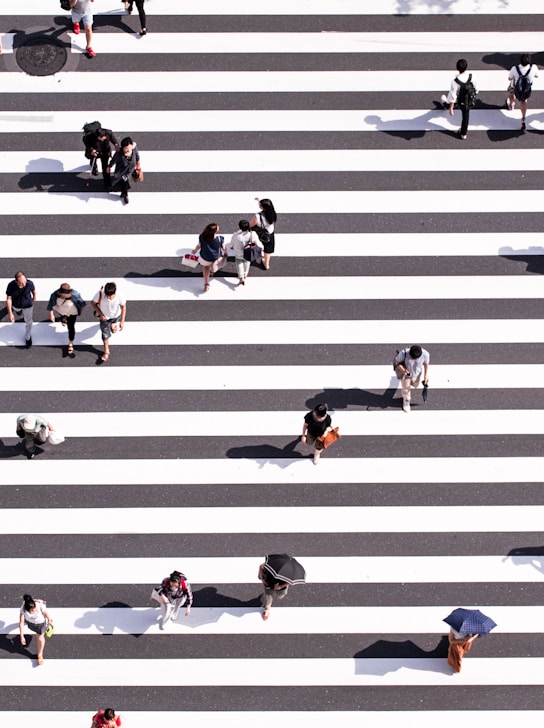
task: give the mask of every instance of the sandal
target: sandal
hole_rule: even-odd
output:
[[[37,658],[37,662],[38,666],[43,665],[44,659],[42,655],[38,655]]]
[[[105,353],[100,357],[102,362],[107,362],[110,356],[109,352],[108,354]]]
[[[270,615],[270,611],[269,609],[265,609],[262,614],[262,618],[265,622],[266,621],[268,620]]]
[[[205,292],[207,292],[209,290],[210,286],[209,284],[205,284],[204,291]]]
[[[69,342],[67,350],[68,355],[73,355],[74,353],[74,347],[72,342]]]

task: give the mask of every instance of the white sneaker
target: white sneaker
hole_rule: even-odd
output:
[[[449,106],[449,103],[445,94],[442,94],[440,98],[441,101],[444,106]]]
[[[406,412],[410,412],[411,407],[410,406],[410,401],[408,400],[403,400],[403,411]]]

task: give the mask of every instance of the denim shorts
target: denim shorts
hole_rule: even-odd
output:
[[[84,27],[91,27],[93,24],[93,17],[92,13],[86,13],[84,14],[78,13],[73,10],[71,12],[72,18],[72,22],[75,23],[83,22]]]

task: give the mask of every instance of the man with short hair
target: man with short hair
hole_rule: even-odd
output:
[[[430,360],[429,352],[418,345],[413,345],[402,350],[394,357],[393,364],[397,377],[401,382],[403,401],[403,411],[407,413],[410,412],[411,404],[411,388],[418,388],[422,373],[424,374],[423,384],[427,384],[428,380],[428,372]]]
[[[9,283],[6,290],[6,303],[9,320],[13,323],[15,320],[15,314],[23,317],[25,325],[25,340],[27,349],[32,346],[31,330],[33,323],[33,305],[36,298],[36,292],[34,284],[22,271],[18,271],[14,276],[14,280]]]
[[[80,22],[82,21],[84,26],[86,38],[86,47],[88,58],[93,58],[97,55],[91,47],[92,35],[93,16],[90,3],[94,2],[94,0],[69,0],[73,25],[73,31],[77,36],[80,32]]]
[[[109,282],[94,295],[91,303],[96,313],[100,320],[100,327],[104,348],[104,353],[100,358],[100,362],[107,362],[110,355],[109,340],[114,333],[123,329],[126,315],[126,301],[124,297],[117,292],[116,284],[113,282]]]
[[[509,82],[509,95],[506,101],[507,108],[511,110],[515,109],[516,100],[518,100],[522,117],[521,122],[521,131],[524,132],[526,128],[526,115],[528,104],[528,100],[531,94],[533,80],[538,77],[538,67],[531,63],[531,56],[527,53],[523,53],[520,58],[520,64],[514,66],[510,69],[508,78]],[[525,87],[525,92],[520,91],[520,86]],[[526,78],[525,84],[520,82]]]
[[[462,114],[462,119],[461,126],[458,133],[460,139],[466,140],[467,136],[469,121],[470,107],[466,91],[468,83],[474,86],[473,92],[476,88],[472,76],[468,71],[468,62],[463,57],[456,62],[456,68],[458,75],[453,79],[448,96],[442,95],[441,99],[445,108],[449,108],[449,115],[454,116],[454,108],[456,103]]]

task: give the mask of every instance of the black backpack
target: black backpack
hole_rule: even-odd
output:
[[[457,78],[455,78],[455,82],[459,85],[459,89],[457,101],[458,105],[461,109],[469,109],[474,107],[477,93],[476,89],[472,81],[472,74],[469,74],[469,78],[466,82],[462,82]]]
[[[69,0],[60,0],[60,5],[62,10],[67,11],[68,11],[71,9],[69,4]]]
[[[516,68],[518,75],[514,89],[515,98],[522,102],[528,100],[532,92],[532,81],[528,78],[532,68],[531,64],[526,74],[522,74],[519,64]]]
[[[95,121],[84,124],[82,131],[82,140],[85,146],[87,147],[95,141],[96,133],[102,126],[99,121]],[[91,136],[93,138],[91,141]]]

